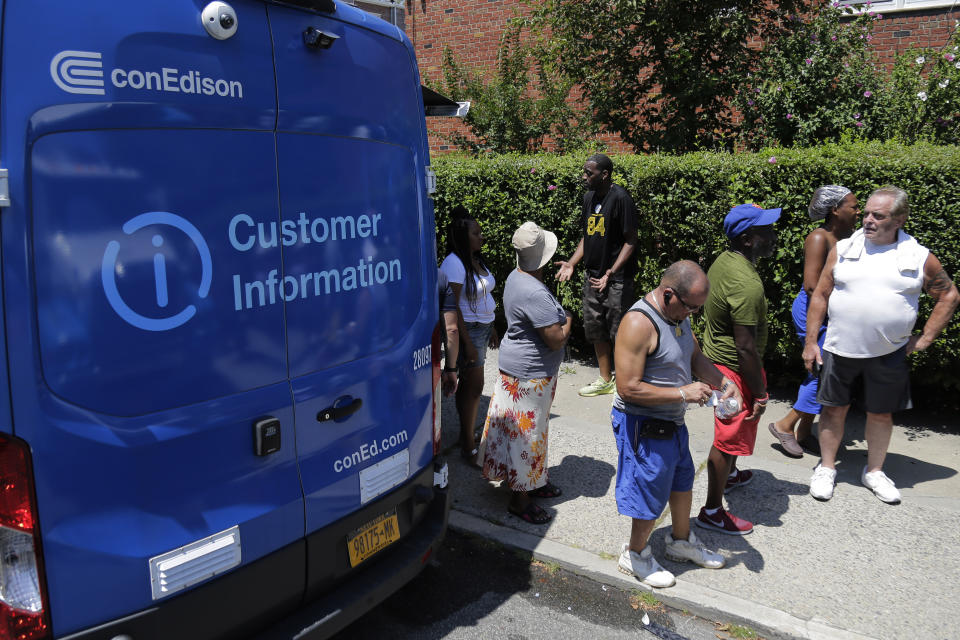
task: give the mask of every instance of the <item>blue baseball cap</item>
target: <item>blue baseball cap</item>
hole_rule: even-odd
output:
[[[728,238],[734,238],[752,227],[770,225],[776,222],[780,216],[783,208],[765,209],[755,204],[749,203],[735,206],[729,212],[724,219],[724,231]]]

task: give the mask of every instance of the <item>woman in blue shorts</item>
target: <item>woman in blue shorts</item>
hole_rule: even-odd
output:
[[[494,324],[496,306],[492,294],[496,281],[483,259],[481,251],[484,240],[480,226],[464,207],[458,206],[452,211],[447,233],[448,254],[439,269],[446,274],[458,303],[458,324],[461,343],[458,361],[459,385],[455,396],[461,431],[460,442],[462,456],[476,466],[477,445],[474,431],[484,380],[484,365],[487,347],[498,348],[499,340]]]
[[[813,292],[830,251],[839,240],[849,237],[854,232],[859,212],[857,197],[848,189],[837,185],[825,185],[816,190],[808,208],[809,217],[814,221],[822,220],[822,224],[807,236],[804,245],[803,287],[792,304],[792,316],[796,331],[802,345],[806,335],[807,298]],[[769,423],[768,429],[779,442],[787,456],[802,458],[804,447],[819,456],[819,445],[810,433],[815,416],[820,413],[820,406],[816,401],[818,383],[816,376],[808,375],[799,388],[797,400],[788,414],[776,422]],[[826,329],[826,320],[819,329],[818,342],[822,347]]]

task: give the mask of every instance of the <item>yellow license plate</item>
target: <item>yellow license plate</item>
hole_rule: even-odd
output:
[[[354,567],[399,539],[400,535],[397,516],[395,511],[383,515],[355,530],[348,539],[347,544],[351,567]]]

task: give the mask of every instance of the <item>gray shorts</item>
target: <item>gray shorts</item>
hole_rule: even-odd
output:
[[[486,353],[489,340],[493,327],[493,323],[470,322],[464,322],[467,330],[467,336],[477,351],[478,357],[477,361],[468,365],[466,357],[465,349],[461,348],[458,355],[457,365],[459,369],[475,368],[484,366]],[[464,338],[465,337],[461,337],[461,342]]]
[[[872,358],[850,358],[837,355],[826,350],[822,351],[823,366],[820,373],[817,400],[821,405],[839,407],[850,405],[854,397],[862,399],[863,408],[868,412],[882,414],[912,408],[910,391],[909,368],[906,358],[906,345],[893,353]]]
[[[614,342],[620,322],[624,314],[632,305],[634,301],[634,289],[632,279],[628,281],[609,281],[606,288],[600,292],[590,286],[589,275],[584,279],[582,312],[585,337],[591,344],[601,342]]]

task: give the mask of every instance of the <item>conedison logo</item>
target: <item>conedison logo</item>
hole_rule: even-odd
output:
[[[105,95],[102,66],[101,54],[97,52],[91,52],[67,50],[59,53],[51,60],[50,73],[55,83],[63,90],[69,93],[82,94]]]
[[[240,81],[210,77],[197,70],[164,67],[152,70],[113,68],[108,75],[110,83],[115,89],[130,89],[138,91],[154,91],[166,93],[179,93],[243,99],[243,85]],[[50,67],[51,77],[57,86],[68,93],[95,95],[105,95],[105,79],[101,53],[70,50],[59,52],[52,60]]]
[[[160,318],[150,318],[136,312],[124,301],[119,292],[116,281],[117,261],[121,246],[119,241],[109,241],[103,257],[101,269],[102,284],[108,301],[113,309],[123,320],[140,329],[151,331],[164,331],[180,327],[197,313],[196,305],[190,304],[171,316]],[[212,260],[208,245],[196,227],[181,216],[167,212],[149,212],[134,217],[126,222],[122,228],[125,234],[130,235],[149,225],[164,225],[174,228],[187,235],[198,251],[201,262],[201,277],[197,297],[204,300],[209,293],[212,280]],[[153,258],[157,305],[163,309],[168,305],[168,293],[165,258],[162,253],[157,252]],[[153,245],[158,248],[164,244],[164,237],[157,233],[152,239]]]

